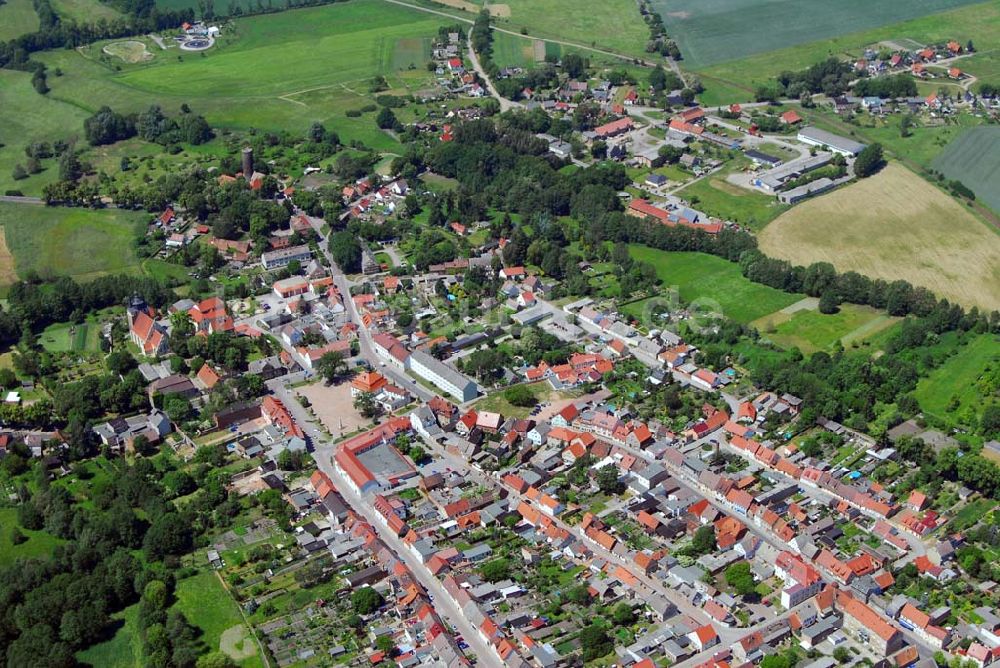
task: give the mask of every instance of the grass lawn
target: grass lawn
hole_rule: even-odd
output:
[[[0,42],[12,39],[26,33],[37,31],[39,27],[39,21],[31,0],[6,0],[0,7]]]
[[[0,508],[0,567],[6,567],[18,559],[46,559],[50,556],[53,549],[64,541],[43,531],[32,531],[20,527],[21,533],[28,537],[27,541],[18,545],[14,545],[12,539],[12,531],[17,524],[17,510],[13,508]]]
[[[502,18],[494,20],[498,26],[518,32],[524,27],[529,36],[558,39],[635,56],[646,56],[644,48],[649,36],[649,31],[633,0],[605,0],[598,2],[588,3],[584,6],[574,0],[506,0],[505,4],[510,8],[510,19]]]
[[[80,324],[70,323],[60,323],[48,326],[40,335],[39,341],[43,348],[51,352],[84,351],[96,352],[100,351],[99,335],[101,326],[96,322],[85,322]]]
[[[865,275],[890,281],[900,279],[931,289],[936,295],[970,306],[974,305],[992,310],[1000,307],[1000,235],[954,199],[909,170],[895,163],[891,163],[878,174],[799,204],[767,226],[759,236],[760,247],[766,254],[804,265],[819,261],[831,262],[839,271],[853,270]]]
[[[436,193],[447,192],[452,191],[457,189],[459,184],[457,180],[430,172],[427,172],[420,176],[421,182],[430,190]]]
[[[177,601],[176,605],[192,624],[201,629],[203,642],[212,650],[219,650],[223,633],[229,629],[243,625],[243,620],[237,605],[230,595],[223,587],[215,572],[204,571],[196,575],[178,582],[176,590]],[[241,660],[238,664],[246,668],[264,666],[259,656],[256,652],[253,657]]]
[[[481,399],[476,405],[476,410],[498,412],[505,417],[526,418],[533,407],[516,407],[505,399],[503,390],[499,390]],[[534,395],[537,402],[544,401],[548,395],[553,391],[548,382],[537,382],[523,385]]]
[[[150,258],[142,262],[142,270],[148,275],[159,280],[169,278],[173,278],[180,281],[185,281],[189,279],[189,269],[181,265],[173,264],[166,261],[154,258]]]
[[[50,99],[66,101],[83,110],[92,111],[110,101],[119,112],[134,112],[156,103],[171,112],[185,102],[215,125],[241,129],[251,127],[302,132],[315,120],[338,132],[344,141],[360,140],[379,148],[398,148],[398,142],[375,126],[373,113],[357,119],[346,118],[344,111],[371,103],[370,82],[375,75],[385,76],[391,94],[402,94],[434,88],[433,74],[423,67],[427,42],[448,19],[375,0],[354,1],[234,20],[211,50],[197,55],[156,49],[152,60],[137,64],[101,62],[102,42],[76,51],[59,50],[38,55],[52,68],[60,67],[67,75],[50,78]],[[64,125],[78,130],[79,123]]]
[[[0,223],[18,275],[22,276],[31,269],[42,275],[69,275],[78,279],[87,279],[110,273],[136,271],[137,265],[132,244],[146,218],[146,214],[107,209],[101,210],[49,207],[0,203]]]
[[[861,0],[844,0],[834,3],[811,0],[767,4],[746,0],[683,0],[680,4],[660,0],[668,34],[675,36],[685,57],[685,66],[698,72],[708,90],[702,101],[709,105],[751,99],[755,87],[785,70],[799,70],[827,57],[849,58],[859,55],[865,47],[886,40],[913,40],[920,44],[958,39],[964,43],[968,38],[984,45],[995,44],[1000,24],[1000,5],[994,2],[974,3],[969,0],[921,0],[907,3],[883,2],[872,5]],[[754,24],[767,23],[768,39],[760,39],[758,31],[745,29],[747,20],[746,7],[753,4]],[[986,72],[995,66],[988,61],[981,64]]]
[[[943,173],[950,179],[958,179],[975,192],[979,198],[994,210],[1000,212],[1000,128],[991,126],[971,129],[965,131],[947,145],[944,150],[932,163],[933,168]]]
[[[838,341],[848,346],[853,341],[860,343],[869,336],[893,325],[899,320],[870,307],[848,304],[844,304],[836,314],[822,314],[818,310],[804,309],[791,314],[780,311],[763,317],[753,323],[767,339],[785,348],[797,347],[805,354],[832,348]]]
[[[737,264],[729,262],[719,257],[701,253],[663,251],[639,245],[631,245],[629,249],[633,259],[653,265],[665,287],[677,286],[682,300],[689,302],[697,299],[715,301],[725,316],[741,323],[747,323],[786,307],[800,300],[802,295],[789,294],[770,287],[754,283],[743,277]]]
[[[765,225],[790,208],[778,202],[776,198],[740,187],[727,181],[726,176],[732,172],[732,168],[726,168],[686,187],[676,194],[681,197],[691,201],[693,206],[709,215],[732,221],[756,230],[762,229]]]
[[[133,668],[141,664],[142,653],[141,642],[136,628],[139,604],[135,604],[127,608],[121,613],[115,614],[113,618],[121,621],[121,625],[110,639],[78,653],[76,657],[81,663],[99,668]]]
[[[969,414],[979,416],[987,403],[997,391],[996,387],[984,387],[980,380],[992,369],[995,377],[997,367],[1000,363],[1000,338],[984,333],[963,347],[943,364],[918,383],[915,396],[922,409],[929,414],[946,421],[952,416]]]

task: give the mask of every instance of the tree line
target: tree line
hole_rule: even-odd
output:
[[[105,145],[137,136],[147,141],[168,145],[182,142],[197,145],[207,142],[214,136],[210,127],[204,117],[187,112],[173,118],[166,116],[158,105],[153,105],[146,112],[125,115],[114,112],[109,106],[103,106],[93,115],[84,120],[84,135],[91,146]]]
[[[227,493],[221,478],[200,453],[192,474],[141,458],[133,464],[115,459],[107,483],[93,486],[92,504],[83,505],[64,486],[51,484],[42,464],[36,466],[34,493],[23,483],[15,489],[19,499],[18,524],[26,529],[43,530],[67,542],[56,547],[48,561],[28,560],[0,570],[0,649],[6,666],[75,667],[75,652],[107,639],[116,627],[112,615],[138,602],[137,624],[147,665],[193,668],[207,649],[198,637],[198,632],[172,605],[179,556],[191,550],[196,537],[211,527],[226,526],[239,511],[239,502]],[[185,476],[193,480],[180,488],[188,492],[201,488],[181,510],[173,505],[178,483]]]

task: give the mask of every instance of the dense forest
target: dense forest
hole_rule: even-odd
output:
[[[106,639],[117,625],[110,616],[130,605],[139,604],[138,624],[146,665],[191,668],[205,652],[197,632],[177,609],[171,609],[175,579],[186,575],[176,559],[193,548],[197,536],[212,527],[224,526],[240,511],[240,503],[226,492],[222,479],[212,469],[219,454],[206,449],[198,452],[193,473],[178,470],[165,462],[138,458],[133,464],[117,459],[108,482],[96,487],[91,505],[78,503],[66,488],[50,483],[43,466],[38,465],[33,493],[25,484],[18,488],[18,523],[27,529],[42,530],[64,540],[47,561],[24,561],[0,571],[0,645],[7,666],[67,667],[77,665],[74,652]],[[170,499],[199,490],[180,510]]]

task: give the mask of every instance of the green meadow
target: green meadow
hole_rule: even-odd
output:
[[[952,416],[959,416],[962,422],[969,423],[969,417],[980,416],[987,403],[996,400],[996,394],[1000,388],[997,384],[1000,377],[1000,338],[984,333],[958,349],[956,353],[919,382],[915,395],[922,409],[929,414],[946,421]]]
[[[807,354],[822,350],[829,350],[839,343],[847,347],[854,343],[862,346],[871,337],[893,326],[899,320],[870,307],[844,303],[836,314],[822,314],[818,310],[804,309],[792,313],[776,312],[762,318],[753,323],[765,338],[785,348],[796,347]]]
[[[43,275],[67,275],[79,279],[95,278],[103,274],[138,271],[138,263],[134,253],[133,242],[148,218],[148,214],[110,209],[99,210],[22,205],[0,202],[0,220],[9,253],[6,261],[13,257],[14,269],[21,278],[31,270]],[[8,275],[12,267],[0,267],[0,274]]]
[[[121,112],[141,111],[156,103],[172,114],[185,102],[214,126],[244,129],[252,127],[273,130],[303,131],[316,120],[339,132],[345,140],[357,139],[384,148],[399,145],[392,137],[376,129],[373,114],[356,119],[346,118],[345,111],[373,103],[371,85],[375,75],[385,76],[389,94],[407,94],[434,89],[433,75],[424,68],[429,41],[450,20],[375,0],[353,0],[349,2],[234,20],[211,50],[197,54],[153,48],[153,60],[137,64],[101,60],[100,43],[75,51],[49,51],[37,57],[65,74],[61,77],[50,77],[50,99],[67,103],[83,116],[108,103]]]
[[[0,41],[5,41],[37,30],[39,26],[39,21],[31,0],[7,0],[0,5]]]
[[[56,139],[70,140],[82,136],[82,124],[88,113],[73,105],[35,92],[31,84],[31,73],[0,69],[0,194],[11,189],[18,189],[29,195],[40,194],[42,185],[54,179],[53,173],[57,171],[56,160],[47,160],[42,163],[45,171],[16,182],[12,177],[12,171],[17,164],[25,165],[27,160],[24,150],[26,145],[34,141],[51,142]],[[0,17],[7,6],[3,4],[0,8]],[[51,80],[55,82],[58,78],[53,76]]]
[[[803,296],[788,293],[766,286],[755,283],[743,277],[737,264],[715,256],[701,253],[664,251],[639,245],[631,245],[628,250],[635,260],[648,263],[655,267],[658,276],[666,289],[676,285],[682,300],[689,302],[696,300],[714,301],[726,317],[741,323],[747,323],[784,308],[800,300]]]

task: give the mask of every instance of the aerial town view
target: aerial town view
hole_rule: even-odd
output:
[[[988,668],[1000,668],[1000,0],[0,0],[0,668],[18,668]]]

